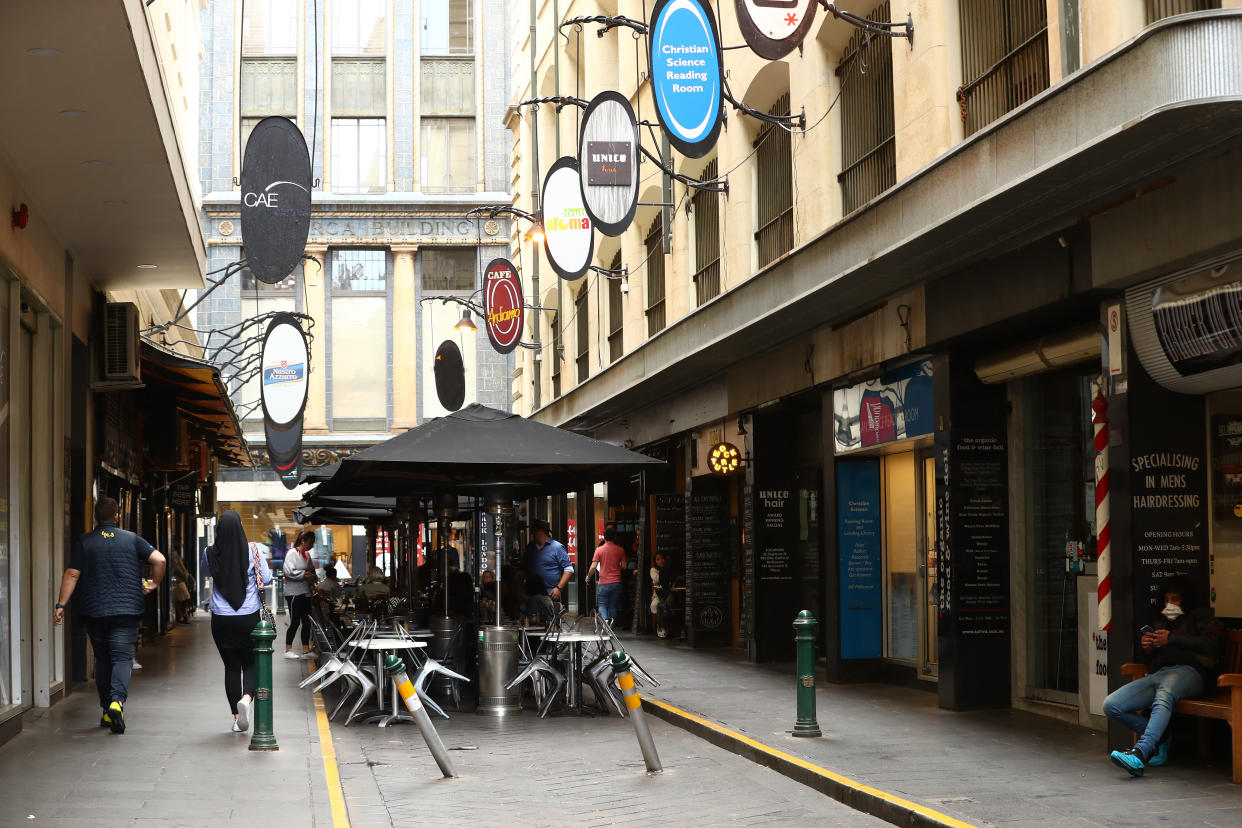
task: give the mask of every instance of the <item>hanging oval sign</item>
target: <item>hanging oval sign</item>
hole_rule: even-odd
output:
[[[722,66],[718,27],[710,7],[697,0],[656,0],[649,27],[649,63],[658,118],[674,147],[688,157],[697,158],[707,154],[716,142],[722,121]]]
[[[274,284],[286,278],[300,262],[305,249],[310,221],[312,176],[309,154],[303,133],[289,118],[275,116],[264,118],[255,126],[247,142],[240,179],[241,198],[240,219],[246,261],[251,272],[262,282]]]
[[[278,475],[286,488],[292,490],[298,485],[300,474],[300,462],[303,427],[302,417],[300,413],[289,426],[278,426],[265,419],[264,424],[269,464]]]
[[[445,340],[439,347],[435,355],[434,371],[437,396],[442,406],[449,411],[459,410],[464,402],[465,392],[464,363],[460,348],[451,340]]]
[[[736,15],[743,37],[753,52],[768,60],[779,60],[801,45],[813,22],[819,0],[734,0]]]
[[[308,392],[309,352],[306,338],[295,317],[283,313],[273,319],[264,337],[261,354],[261,400],[265,419],[276,425],[285,426],[291,423],[303,413]]]
[[[524,319],[524,304],[522,287],[515,267],[508,259],[499,258],[492,261],[487,267],[483,281],[484,303],[484,313],[487,332],[493,348],[499,353],[506,354],[513,351],[522,335]]]
[[[619,236],[628,228],[635,215],[638,192],[638,167],[637,158],[639,139],[634,112],[627,99],[616,91],[605,91],[596,96],[587,107],[581,124],[578,157],[581,190],[585,208],[596,229],[608,236]]]
[[[553,268],[561,278],[572,281],[581,277],[589,268],[593,253],[593,224],[584,206],[577,160],[567,155],[556,160],[545,176],[542,203],[545,252]]]

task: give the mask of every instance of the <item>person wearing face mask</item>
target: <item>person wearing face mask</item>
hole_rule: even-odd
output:
[[[1212,610],[1207,607],[1195,607],[1189,582],[1184,579],[1175,579],[1162,586],[1162,608],[1156,618],[1140,631],[1140,642],[1149,670],[1148,674],[1117,689],[1104,700],[1103,709],[1108,717],[1125,725],[1140,737],[1130,750],[1110,752],[1110,760],[1133,776],[1142,776],[1146,766],[1161,766],[1167,761],[1170,742],[1168,728],[1175,704],[1182,699],[1196,698],[1215,685],[1220,639]],[[1150,710],[1150,716],[1141,715],[1143,710]]]

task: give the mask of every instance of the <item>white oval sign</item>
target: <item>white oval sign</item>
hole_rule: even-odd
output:
[[[297,419],[303,413],[308,391],[309,352],[306,339],[294,316],[282,315],[274,318],[265,335],[261,355],[261,397],[265,418],[275,425],[285,426]]]
[[[740,29],[746,42],[755,53],[769,60],[779,60],[800,45],[811,27],[818,5],[818,0],[734,0],[735,10]]]
[[[580,278],[588,269],[593,253],[593,224],[584,206],[577,160],[564,155],[554,163],[545,177],[542,204],[546,254],[553,268],[561,278],[572,281]]]
[[[597,230],[608,236],[619,236],[628,228],[635,214],[638,185],[638,134],[634,112],[627,99],[616,91],[604,91],[595,97],[587,107],[582,119],[578,153],[580,176],[584,205]]]

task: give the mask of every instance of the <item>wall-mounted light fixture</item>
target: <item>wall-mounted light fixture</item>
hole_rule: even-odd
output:
[[[466,330],[473,331],[477,331],[477,325],[472,321],[470,308],[465,308],[461,319],[454,325],[454,329],[460,331]]]

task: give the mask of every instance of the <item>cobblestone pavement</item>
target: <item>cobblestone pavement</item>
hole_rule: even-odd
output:
[[[878,826],[886,823],[856,811],[765,768],[753,764],[670,725],[648,717],[665,772],[648,777],[631,724],[614,716],[593,719],[554,715],[542,720],[532,711],[502,719],[449,711],[452,719],[434,719],[460,777],[443,780],[416,727],[408,724],[384,729],[365,725],[332,726],[351,823],[356,828],[393,825],[636,826],[787,825]]]

